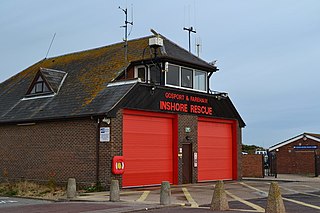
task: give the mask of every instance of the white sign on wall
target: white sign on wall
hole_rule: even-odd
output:
[[[109,142],[110,140],[110,127],[101,127],[100,130],[100,142]]]
[[[198,157],[197,152],[194,152],[194,167],[198,167]]]

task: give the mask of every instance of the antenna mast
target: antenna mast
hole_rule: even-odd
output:
[[[192,26],[188,28],[185,27],[182,29],[188,31],[189,37],[189,52],[191,52],[191,33],[196,33],[196,31]]]
[[[54,40],[56,35],[56,33],[54,33],[53,37],[50,44],[46,54],[45,59],[46,59],[48,55]]]
[[[127,77],[127,72],[126,68],[128,60],[128,24],[133,25],[133,21],[132,19],[130,23],[128,20],[128,12],[127,8],[124,9],[119,6],[118,9],[120,9],[124,12],[125,16],[125,21],[123,26],[119,26],[125,28],[124,40],[125,44],[124,46],[125,50],[125,80]]]
[[[200,36],[199,38],[195,40],[195,44],[197,56],[200,57],[200,53],[202,50],[202,42]]]

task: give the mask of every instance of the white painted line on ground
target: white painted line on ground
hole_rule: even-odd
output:
[[[314,186],[302,185],[298,185],[301,186],[308,188],[311,188],[315,190],[320,191],[320,188],[312,187]]]
[[[146,199],[150,193],[150,191],[144,191],[140,197],[140,198],[135,201],[140,202],[147,200]]]
[[[187,188],[182,188],[182,190],[187,200],[191,205],[191,207],[199,207],[199,206],[194,200],[188,191]]]
[[[320,197],[320,195],[308,193],[304,192],[298,191],[284,187],[280,186],[280,188],[285,189],[285,190],[293,192],[299,194],[308,195],[309,196]]]
[[[287,198],[283,198],[283,200],[284,200],[295,203],[301,205],[316,209],[320,210],[320,207],[318,206],[317,206],[310,204],[295,200]]]
[[[16,203],[19,201],[5,200],[0,200],[0,204],[12,203]]]
[[[238,197],[230,192],[229,191],[225,191],[227,195],[228,195],[234,199],[240,202],[245,204],[246,205],[254,209],[255,210],[250,210],[248,211],[256,212],[265,212],[265,209],[255,204],[245,200],[239,197]],[[245,210],[247,211],[249,210]]]
[[[320,211],[320,207],[318,206],[317,206],[310,204],[295,200],[283,197],[282,198],[283,200],[295,203],[301,205],[316,209],[319,209]],[[260,192],[266,194],[267,197],[268,195],[268,193],[266,192],[251,186],[245,183],[241,182],[240,184],[249,188]]]

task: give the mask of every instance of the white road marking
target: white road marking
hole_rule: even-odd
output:
[[[16,203],[19,201],[5,200],[0,200],[0,204],[12,203]]]

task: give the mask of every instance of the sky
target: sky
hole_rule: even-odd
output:
[[[195,41],[198,40],[201,45],[200,57],[208,62],[216,60],[219,71],[211,76],[211,90],[227,92],[246,124],[243,130],[243,143],[259,145],[266,148],[305,132],[320,133],[320,91],[318,84],[320,77],[320,0],[314,0],[215,0],[162,0],[157,2],[148,0],[53,0],[0,0],[0,83],[45,57],[54,34],[56,35],[49,53],[48,57],[104,46],[121,41],[124,37],[124,31],[121,27],[124,23],[124,13],[117,7],[128,8],[130,22],[133,7],[133,24],[129,39],[151,35],[151,28],[188,50],[188,34],[182,27],[194,27],[198,33],[192,35],[192,50],[195,55]]]

